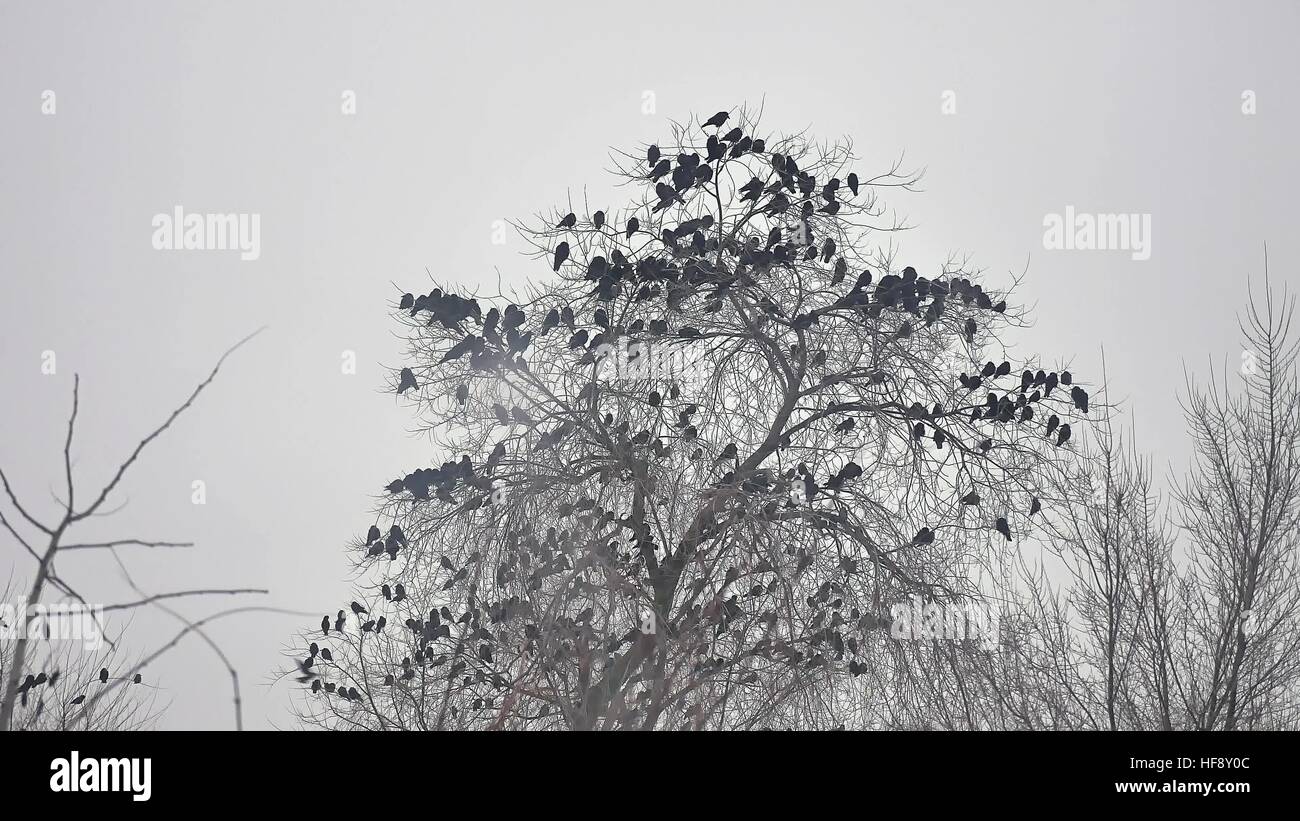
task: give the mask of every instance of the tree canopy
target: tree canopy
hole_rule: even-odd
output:
[[[1071,373],[1033,359],[1007,360],[1001,334],[1024,320],[1020,307],[960,263],[900,265],[894,243],[902,227],[882,195],[912,189],[918,178],[895,166],[881,174],[858,173],[851,144],[821,145],[805,134],[768,136],[744,109],[673,127],[670,141],[613,157],[627,205],[611,210],[560,210],[517,225],[550,277],[527,293],[482,297],[445,281],[427,293],[403,293],[393,306],[410,346],[393,382],[437,447],[431,463],[418,456],[387,484],[373,525],[355,546],[360,575],[355,602],[323,619],[300,666],[305,719],[334,727],[639,729],[694,727],[837,726],[841,700],[874,696],[854,684],[888,635],[888,607],[903,600],[969,602],[1047,504],[1090,397]]]

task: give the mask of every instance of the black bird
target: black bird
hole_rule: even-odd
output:
[[[414,294],[406,293],[400,298],[399,305],[399,309],[409,309],[413,307],[414,301]]]
[[[312,642],[309,646],[309,653],[313,658],[319,654],[319,646],[316,642]]]
[[[553,270],[557,272],[564,261],[568,259],[570,251],[569,245],[566,241],[560,243],[557,247],[554,253]]]
[[[1079,409],[1082,413],[1087,414],[1089,397],[1086,391],[1082,388],[1078,386],[1073,386],[1071,392],[1071,397],[1074,403],[1075,407]]]
[[[1063,424],[1060,428],[1058,432],[1057,445],[1060,446],[1070,439],[1071,432],[1069,424]]]
[[[918,545],[924,545],[932,543],[934,540],[934,533],[927,527],[923,527],[915,536],[911,543]]]
[[[977,327],[975,320],[972,318],[967,318],[965,325],[965,336],[968,343],[973,343]]]
[[[107,683],[109,677],[109,673],[106,668],[102,668],[99,674],[99,679],[101,683]]]
[[[465,405],[467,401],[469,392],[467,384],[461,384],[456,389],[455,395],[459,404]]]
[[[625,234],[628,239],[639,229],[640,225],[638,218],[632,217],[627,221]]]
[[[566,215],[556,226],[558,228],[572,228],[576,223],[576,215],[571,212]]]
[[[653,144],[648,147],[646,155],[647,165],[653,167],[658,163],[661,153],[658,146]]]
[[[328,616],[322,616],[321,627],[323,634],[328,635],[330,625],[330,621]]]
[[[1037,497],[1033,497],[1031,501],[1031,507],[1029,513],[1030,517],[1041,510],[1041,505],[1040,501]]]
[[[855,197],[858,193],[859,187],[859,179],[856,173],[850,173],[847,177],[847,184]]]
[[[321,648],[320,655],[322,659],[328,662],[333,662],[332,654],[328,648]]]
[[[582,329],[572,335],[568,343],[568,348],[572,350],[583,347],[587,344],[588,338],[588,330]]]
[[[605,213],[602,211],[598,211],[593,214],[592,221],[594,226],[598,231],[603,227],[605,220]]]
[[[1006,540],[1011,541],[1012,537],[1006,519],[1002,517],[998,517],[995,523],[996,530],[1004,536]]]
[[[719,111],[703,124],[705,126],[709,126],[720,127],[726,122],[729,117],[729,113],[725,111]]]
[[[1050,436],[1060,423],[1059,417],[1053,413],[1047,420],[1046,431],[1046,435]]]
[[[346,623],[344,613],[341,609],[338,613],[334,623],[334,628],[336,632],[343,633]]]
[[[381,530],[373,524],[369,529],[366,542],[367,545],[372,544],[377,540],[381,538]]]
[[[980,498],[977,492],[973,490],[961,498],[960,501],[963,505],[978,505],[980,502]]]
[[[381,586],[381,593],[386,601],[391,601],[392,595],[391,587],[386,583]]]
[[[809,503],[813,501],[816,495],[818,486],[811,471],[804,475],[803,479],[805,500]]]
[[[134,684],[140,684],[142,680],[141,674],[137,673],[133,676],[132,683]]]
[[[418,385],[411,369],[404,366],[400,372],[399,384],[396,391],[399,395],[410,389],[418,389]]]
[[[736,443],[733,442],[724,447],[717,458],[715,460],[715,464],[737,458],[738,450]]]
[[[368,614],[368,610],[359,603],[355,601],[352,601],[350,606],[353,613],[359,615],[364,614]]]

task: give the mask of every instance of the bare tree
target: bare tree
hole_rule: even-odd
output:
[[[936,643],[901,646],[901,662],[882,656],[869,673],[893,698],[864,705],[863,726],[1193,730],[1294,729],[1300,716],[1300,606],[1298,494],[1300,409],[1296,389],[1296,344],[1289,334],[1295,303],[1266,285],[1262,305],[1253,301],[1242,329],[1246,341],[1241,390],[1234,391],[1227,374],[1206,390],[1189,381],[1186,417],[1196,450],[1196,461],[1169,501],[1156,491],[1149,466],[1130,435],[1126,442],[1113,431],[1111,415],[1089,429],[1095,435],[1068,470],[1058,472],[1037,535],[1057,561],[1052,567],[1019,563],[1017,580],[1000,586],[1007,596],[1001,648],[995,655],[976,652],[968,644]]]
[[[223,353],[210,373],[170,415],[135,446],[105,485],[84,504],[80,504],[74,480],[72,451],[80,396],[80,376],[74,376],[72,403],[63,450],[64,497],[57,500],[61,509],[56,518],[41,521],[19,499],[6,473],[0,468],[0,483],[16,516],[12,521],[0,509],[0,524],[37,565],[26,597],[16,640],[4,670],[2,695],[0,699],[0,730],[12,729],[15,706],[28,701],[28,692],[38,678],[51,685],[47,671],[32,671],[33,645],[40,637],[33,623],[40,617],[36,610],[49,588],[95,615],[97,629],[104,633],[104,625],[97,614],[110,611],[125,611],[171,599],[196,596],[229,595],[267,592],[253,589],[190,589],[143,595],[137,600],[93,607],[87,598],[58,573],[60,562],[76,551],[105,550],[117,555],[117,548],[133,547],[166,549],[190,547],[190,543],[145,540],[134,538],[88,543],[70,542],[69,531],[78,524],[103,513],[103,506],[147,447],[164,433],[194,402],[215,377],[228,356],[252,338],[256,332]],[[93,727],[91,719],[100,703],[124,683],[139,683],[139,669],[159,655],[155,651],[115,674],[103,668],[99,677],[104,686],[80,702],[68,726]],[[187,622],[186,632],[200,629]],[[238,695],[236,691],[236,720],[238,724]]]
[[[1262,306],[1253,297],[1242,331],[1246,347],[1242,364],[1243,390],[1233,393],[1226,371],[1220,384],[1202,390],[1190,382],[1185,414],[1196,446],[1197,463],[1178,491],[1181,523],[1189,541],[1187,574],[1180,591],[1185,620],[1177,636],[1176,663],[1183,669],[1177,684],[1188,722],[1197,729],[1246,729],[1295,727],[1300,716],[1300,549],[1300,399],[1296,378],[1297,341],[1291,333],[1296,301],[1284,292],[1279,299],[1266,281]]]
[[[333,727],[626,729],[843,725],[852,705],[844,690],[867,670],[890,603],[913,597],[954,602],[982,596],[972,579],[997,564],[1025,529],[1046,477],[1068,462],[1072,422],[1088,409],[1088,394],[1067,371],[995,360],[1001,332],[1022,320],[1017,311],[954,260],[923,274],[877,242],[906,227],[890,216],[880,193],[912,188],[917,178],[898,169],[859,178],[850,145],[821,146],[802,135],[761,138],[755,118],[744,110],[675,128],[671,145],[615,156],[616,173],[634,199],[622,211],[569,207],[519,228],[557,277],[527,294],[477,298],[442,289],[401,296],[396,308],[410,340],[410,365],[394,381],[420,412],[422,428],[450,458],[392,481],[378,521],[357,547],[363,578],[356,600],[303,637],[296,664],[312,695],[302,703],[306,720]]]

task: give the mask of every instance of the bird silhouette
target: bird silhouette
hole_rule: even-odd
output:
[[[923,527],[915,536],[912,541],[913,544],[918,545],[926,545],[932,543],[934,540],[934,534],[929,527]]]
[[[412,370],[408,367],[403,367],[400,372],[399,384],[396,391],[399,395],[410,389],[418,389],[418,385]]]
[[[1069,440],[1071,433],[1070,424],[1065,424],[1060,427],[1058,432],[1056,445],[1060,446]]]
[[[980,502],[980,497],[976,491],[972,490],[960,499],[961,504],[966,505],[978,505]]]
[[[106,668],[102,668],[99,673],[99,681],[102,683],[107,683],[109,677],[109,673]]]
[[[576,224],[576,216],[574,213],[570,212],[562,218],[556,226],[558,228],[573,228]]]
[[[554,253],[553,270],[557,272],[562,264],[568,259],[570,251],[569,243],[565,242],[561,242],[556,248]]]
[[[323,634],[327,635],[329,631],[330,621],[328,616],[322,616],[321,627]]]
[[[995,529],[1004,536],[1007,541],[1011,541],[1012,538],[1006,518],[998,517],[995,523]]]
[[[1089,395],[1084,389],[1078,386],[1073,386],[1071,392],[1071,397],[1075,407],[1085,414],[1087,414],[1088,410]]]
[[[719,111],[702,124],[706,126],[720,127],[726,122],[729,117],[729,113],[725,111]]]
[[[368,614],[368,610],[362,605],[356,601],[352,601],[350,606],[353,613],[359,615],[364,614]]]

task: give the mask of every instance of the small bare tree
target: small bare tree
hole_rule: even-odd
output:
[[[267,592],[259,589],[190,589],[145,595],[134,601],[95,606],[59,573],[60,562],[80,551],[101,550],[117,553],[118,547],[181,548],[193,546],[187,542],[152,541],[135,538],[79,543],[69,540],[69,530],[93,516],[102,515],[102,508],[147,447],[163,434],[212,382],[228,356],[256,335],[256,331],[223,353],[209,374],[168,417],[137,444],[106,483],[82,505],[74,480],[72,451],[80,396],[80,376],[74,376],[72,403],[63,450],[64,497],[57,500],[61,510],[53,519],[41,520],[20,500],[7,474],[0,467],[0,483],[16,516],[11,520],[0,508],[0,525],[37,564],[25,599],[11,652],[7,653],[0,688],[0,731],[25,726],[14,721],[16,707],[32,703],[41,704],[44,700],[30,698],[34,689],[72,680],[65,671],[53,681],[55,670],[34,670],[32,664],[39,659],[48,664],[51,656],[32,651],[34,643],[40,639],[37,608],[51,589],[95,615],[97,631],[107,633],[97,613],[129,610],[148,605],[163,607],[160,602],[185,597]],[[96,677],[102,685],[89,695],[83,694],[72,717],[62,717],[60,726],[93,729],[97,706],[125,683],[139,683],[139,670],[190,631],[201,633],[203,622],[190,623],[175,613],[187,626],[175,640],[117,671],[101,669]],[[237,677],[235,685],[236,724],[240,721]]]
[[[1249,313],[1241,326],[1245,344],[1241,370],[1243,390],[1233,393],[1226,371],[1220,383],[1203,389],[1190,382],[1185,410],[1198,455],[1194,468],[1178,490],[1182,527],[1189,541],[1189,567],[1180,592],[1184,621],[1177,639],[1176,662],[1183,670],[1176,683],[1187,721],[1196,729],[1251,729],[1295,727],[1300,718],[1300,522],[1300,392],[1297,388],[1296,358],[1300,342],[1292,333],[1296,302],[1283,291],[1280,300],[1266,280],[1262,306],[1251,297]]]

